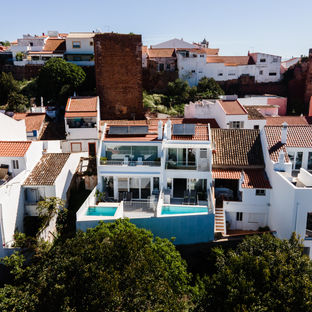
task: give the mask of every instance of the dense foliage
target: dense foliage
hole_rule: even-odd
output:
[[[268,234],[261,236],[255,236],[247,238],[241,243],[235,251],[230,251],[226,253],[219,249],[215,250],[216,256],[216,272],[213,276],[203,278],[203,289],[202,297],[198,304],[197,311],[284,311],[312,311],[312,267],[311,262],[308,257],[302,255],[302,246],[294,235],[289,241],[277,239]]]
[[[114,223],[101,223],[97,228],[89,229],[86,233],[78,232],[76,237],[65,241],[56,241],[53,247],[49,250],[36,254],[31,265],[24,267],[23,257],[15,255],[5,261],[10,265],[15,276],[14,285],[7,285],[0,290],[0,311],[7,311],[126,311],[184,311],[189,303],[189,288],[190,276],[187,272],[185,263],[170,241],[157,238],[154,239],[152,234],[146,230],[137,228],[127,220],[119,220]]]
[[[144,107],[148,108],[152,112],[166,113],[173,116],[183,116],[184,112],[184,105],[192,101],[204,99],[211,99],[218,98],[218,96],[225,94],[218,83],[212,78],[208,78],[204,77],[199,82],[197,88],[196,86],[190,87],[187,81],[181,79],[177,79],[173,82],[169,82],[165,94],[149,94],[145,92],[143,94],[143,101]]]
[[[12,73],[8,73],[2,72],[0,76],[0,105],[4,105],[7,103],[9,96],[9,94],[13,92],[17,92],[19,89],[18,82],[13,79]]]
[[[59,58],[51,58],[43,67],[40,71],[38,78],[38,87],[40,91],[40,94],[48,100],[60,101],[62,102],[66,101],[68,96],[72,95],[74,91],[76,91],[79,86],[82,85],[85,79],[86,75],[83,69],[76,65]]]
[[[15,92],[11,92],[9,95],[7,103],[7,110],[15,112],[26,112],[27,108],[29,105],[29,100],[27,97],[20,93]]]

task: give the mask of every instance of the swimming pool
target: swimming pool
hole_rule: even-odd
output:
[[[166,206],[162,206],[162,210],[161,215],[183,214],[202,213],[208,213],[208,207],[206,206],[191,206],[183,205],[179,206],[173,205],[170,205]]]
[[[89,207],[86,213],[87,216],[114,216],[116,212],[117,208],[118,207],[113,207],[99,206],[97,207]]]

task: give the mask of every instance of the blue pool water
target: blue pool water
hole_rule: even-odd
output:
[[[197,213],[204,213],[204,212],[208,213],[208,207],[204,206],[191,206],[183,205],[181,206],[162,206],[162,215],[182,214]]]
[[[116,212],[117,208],[118,207],[89,207],[86,213],[87,216],[114,216]]]

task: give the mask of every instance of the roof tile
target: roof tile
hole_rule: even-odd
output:
[[[40,160],[29,175],[25,181],[23,185],[53,185],[56,179],[61,172],[71,153],[48,153],[43,155]]]
[[[0,157],[22,157],[25,155],[31,144],[31,141],[0,141]]]

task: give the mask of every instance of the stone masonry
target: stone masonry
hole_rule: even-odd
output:
[[[142,99],[142,48],[141,35],[131,35],[110,33],[96,34],[94,38],[95,56],[95,64],[96,86],[97,93],[100,98],[101,119],[140,119],[144,118],[144,113]]]

